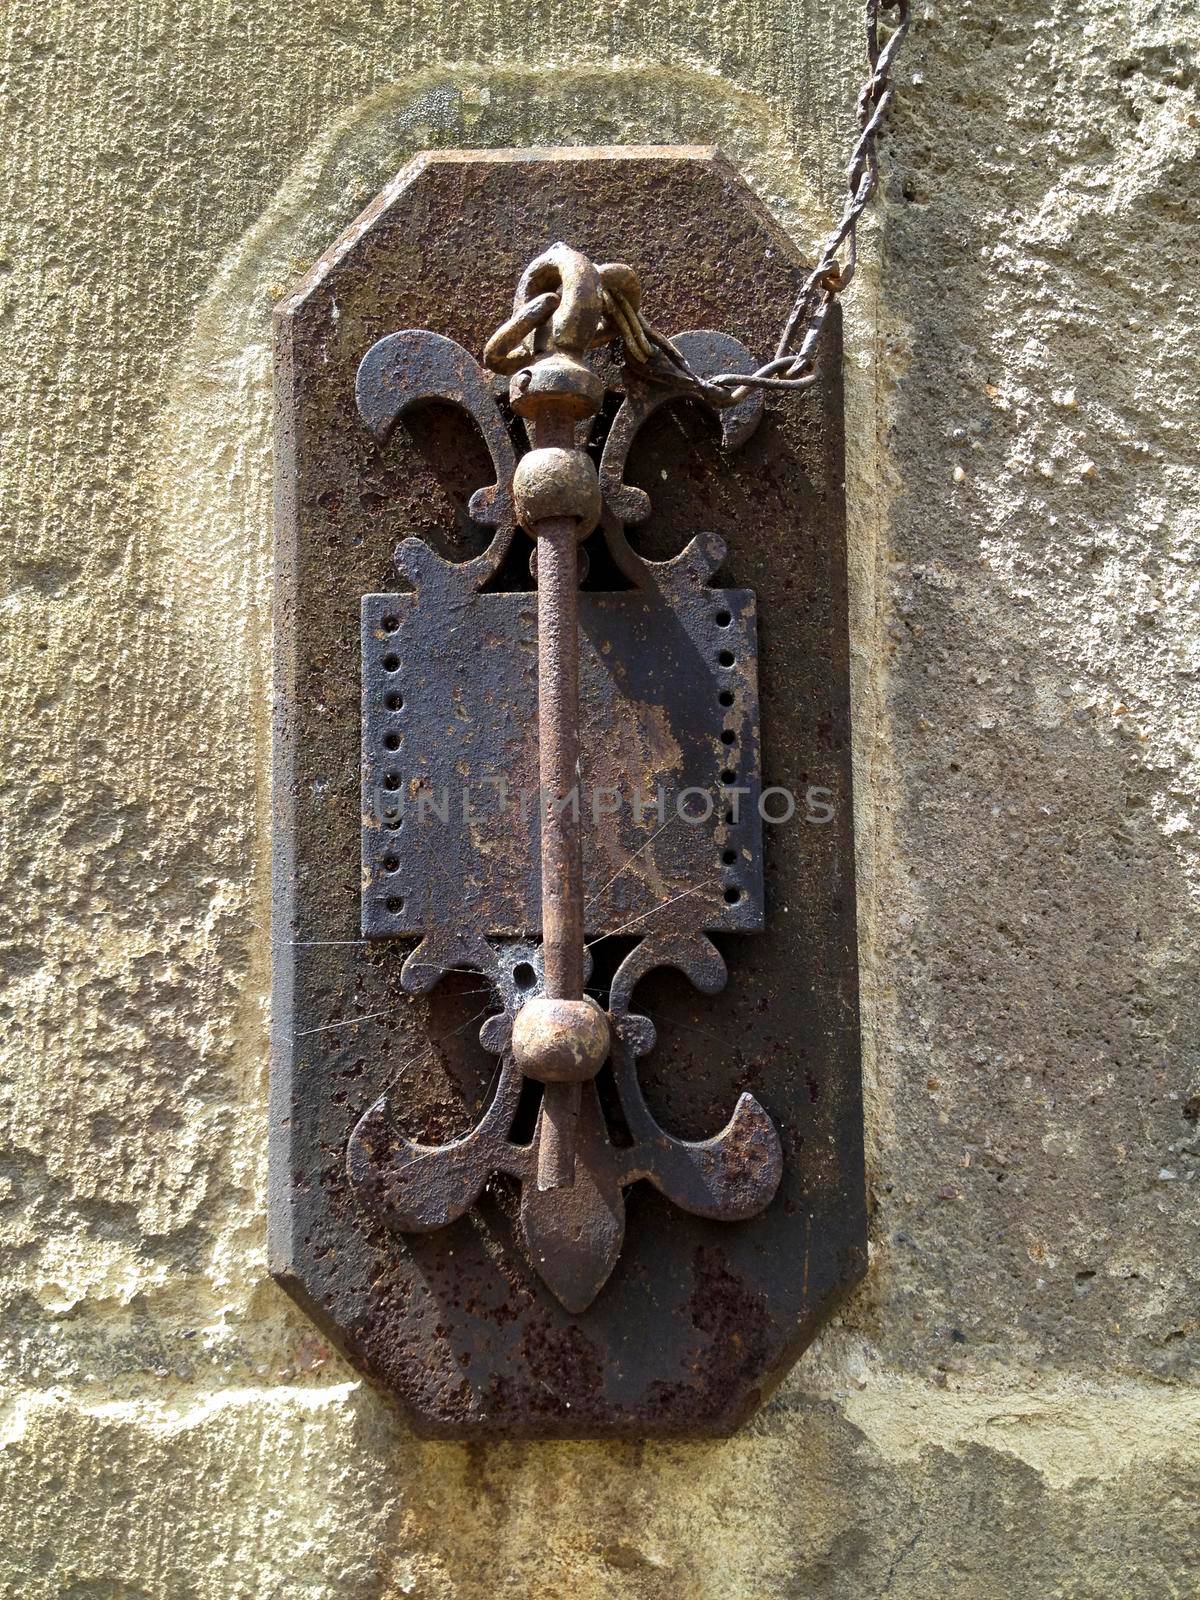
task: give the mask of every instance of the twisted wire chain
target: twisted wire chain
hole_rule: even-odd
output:
[[[722,373],[706,379],[695,371],[672,341],[648,320],[640,308],[636,276],[625,265],[600,266],[603,318],[595,343],[621,338],[628,363],[642,379],[696,392],[720,408],[735,404],[752,389],[801,392],[816,382],[815,351],[830,307],[853,279],[857,261],[857,223],[878,185],[877,137],[894,95],[892,71],[909,27],[910,0],[866,0],[866,45],[870,72],[858,95],[856,113],[859,132],[847,169],[847,190],[842,215],[822,245],[817,261],[786,317],[773,358],[752,373]],[[499,372],[512,372],[530,357],[529,341],[557,310],[561,297],[551,291],[524,303],[488,343],[484,364]],[[880,11],[895,11],[886,40],[880,40]]]
[[[876,190],[878,179],[877,137],[895,93],[891,74],[909,27],[909,0],[866,0],[866,42],[870,72],[859,93],[856,110],[859,134],[847,168],[847,194],[841,218],[822,244],[818,260],[786,318],[773,358],[751,374],[723,373],[704,380],[692,370],[672,342],[640,317],[639,324],[655,355],[648,363],[638,346],[627,347],[634,364],[646,377],[693,386],[717,404],[735,404],[751,389],[802,391],[815,383],[814,354],[830,306],[852,281],[857,265],[857,221]],[[880,9],[896,10],[889,35],[880,45]]]

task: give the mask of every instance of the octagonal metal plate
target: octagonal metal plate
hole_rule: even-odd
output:
[[[653,415],[632,448],[627,478],[650,493],[654,513],[630,541],[655,560],[676,554],[696,532],[717,532],[730,549],[717,583],[757,595],[762,780],[797,797],[792,821],[765,829],[761,852],[765,932],[716,934],[731,978],[721,994],[700,995],[675,973],[653,973],[637,987],[638,1009],[654,1017],[659,1043],[639,1069],[657,1120],[683,1138],[705,1138],[724,1123],[742,1089],[753,1090],[783,1138],[783,1181],[772,1205],[754,1220],[729,1225],[682,1213],[642,1183],[629,1190],[625,1251],[604,1291],[582,1316],[564,1311],[523,1258],[514,1227],[514,1195],[498,1180],[475,1213],[434,1235],[397,1236],[361,1209],[345,1176],[346,1141],[362,1113],[391,1085],[408,1135],[435,1144],[468,1129],[489,1099],[496,1061],[477,1044],[478,1024],[496,1006],[469,973],[417,1000],[404,992],[399,971],[414,942],[393,924],[364,939],[360,837],[360,607],[394,589],[393,548],[414,532],[458,560],[487,544],[465,509],[472,491],[490,479],[481,443],[435,407],[379,446],[355,413],[354,374],[367,348],[393,329],[430,327],[476,352],[506,315],[524,263],[558,237],[600,260],[631,259],[659,327],[724,329],[763,356],[805,269],[793,246],[729,166],[711,149],[632,149],[436,153],[405,168],[277,310],[277,494],[270,1248],[273,1273],[361,1369],[395,1396],[423,1435],[459,1437],[719,1434],[736,1426],[777,1382],[866,1265],[858,1037],[839,323],[832,317],[823,340],[819,383],[801,400],[775,404],[742,451],[724,455],[711,418],[683,403]],[[528,879],[513,895],[513,929],[530,924]],[[595,614],[630,601],[616,594],[587,601]],[[760,921],[757,886],[744,925]],[[525,595],[495,597],[519,614]]]

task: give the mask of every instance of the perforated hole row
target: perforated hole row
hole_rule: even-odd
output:
[[[721,852],[721,864],[726,869],[723,896],[725,903],[731,906],[739,903],[743,897],[743,889],[734,879],[731,869],[736,869],[740,860],[738,849],[727,845]],[[737,783],[737,773],[733,763],[736,758],[737,733],[733,727],[725,727],[720,736],[725,755],[726,764],[720,771],[720,783],[727,788]],[[736,655],[731,648],[725,647],[718,651],[717,660],[720,667],[727,671],[736,665]],[[718,693],[718,704],[727,711],[735,706],[736,695],[731,687],[722,687]],[[722,608],[715,612],[714,619],[718,628],[727,629],[732,625],[733,617],[729,610]],[[727,826],[735,826],[735,812],[731,806],[725,812],[723,820]]]
[[[403,786],[402,773],[388,763],[389,756],[402,749],[403,731],[396,724],[397,714],[403,711],[405,704],[403,692],[397,687],[389,685],[382,694],[383,719],[376,735],[379,747],[376,770],[381,776],[376,780],[377,788],[395,795]],[[400,857],[391,846],[379,860],[376,875],[383,892],[374,903],[391,917],[398,917],[404,911],[405,901],[393,881],[400,874],[402,863]],[[401,657],[390,647],[379,658],[379,665],[386,674],[397,674],[401,668]],[[385,833],[393,835],[403,826],[403,816],[389,813],[392,807],[384,801],[382,822]],[[386,635],[396,634],[400,626],[400,618],[392,612],[379,617],[378,628]],[[379,804],[377,793],[371,803]]]

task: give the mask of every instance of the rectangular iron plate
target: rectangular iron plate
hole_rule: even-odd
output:
[[[362,933],[371,938],[420,934],[450,917],[482,935],[530,937],[540,933],[537,770],[536,596],[526,593],[483,593],[455,605],[452,615],[417,594],[369,594],[362,600]],[[686,896],[692,925],[712,931],[753,932],[763,925],[763,889],[754,596],[747,590],[710,590],[708,606],[679,610],[660,603],[656,591],[585,592],[580,595],[582,811],[587,935],[654,931],[656,906]]]

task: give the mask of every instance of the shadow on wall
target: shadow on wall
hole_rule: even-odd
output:
[[[853,1314],[886,1364],[941,1380],[998,1365],[1178,1378],[1195,1369],[1196,1156],[1195,937],[1196,711],[1191,667],[1196,540],[1187,503],[1172,491],[1192,445],[1163,392],[1168,385],[1156,346],[1121,336],[1142,239],[1138,216],[1116,217],[1079,193],[1066,138],[1048,160],[1029,127],[1027,178],[1013,180],[1010,148],[947,185],[921,126],[898,135],[914,165],[889,216],[884,303],[903,307],[909,358],[882,399],[896,484],[880,576],[885,753],[874,776],[887,793],[877,865],[875,1057],[895,1119],[876,1157],[875,1220],[878,1268]],[[990,106],[972,106],[986,127],[1012,120],[1000,77]],[[1182,337],[1190,319],[1184,297],[1157,312]],[[1117,149],[1114,166],[1143,159]]]

